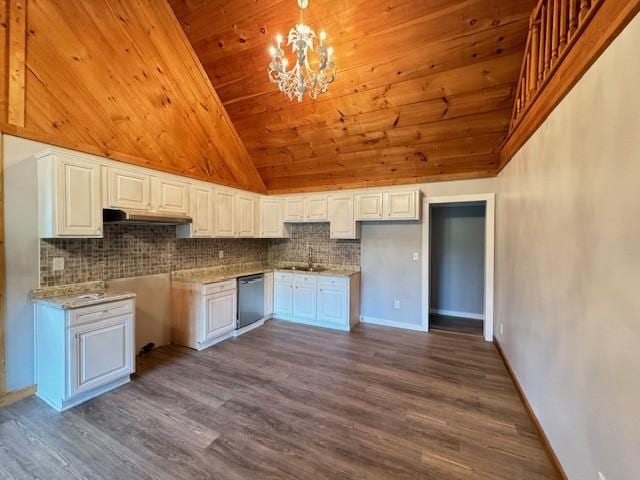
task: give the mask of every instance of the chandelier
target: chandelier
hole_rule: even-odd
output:
[[[300,103],[306,92],[313,99],[326,92],[329,85],[335,80],[336,72],[335,66],[332,60],[333,48],[325,46],[326,35],[324,31],[320,32],[318,44],[314,47],[314,42],[317,38],[315,32],[308,26],[303,23],[303,12],[308,6],[310,0],[297,0],[300,8],[300,23],[290,30],[287,39],[287,46],[292,45],[292,52],[298,56],[293,68],[287,70],[288,62],[282,47],[283,37],[277,34],[276,45],[269,48],[272,59],[268,70],[270,80],[292,101],[295,97]],[[309,52],[314,52],[313,59],[309,57]]]

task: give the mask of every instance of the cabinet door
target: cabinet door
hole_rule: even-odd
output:
[[[318,287],[317,307],[318,321],[324,323],[328,323],[338,325],[348,325],[347,289],[342,286],[320,285]]]
[[[99,165],[74,159],[61,157],[57,160],[58,174],[58,191],[57,208],[58,236],[100,236],[102,232],[102,209],[100,199],[100,169]]]
[[[290,282],[284,282],[276,280],[274,284],[274,315],[278,317],[287,319],[292,317],[293,312],[293,284]]]
[[[305,197],[304,202],[305,215],[305,219],[309,221],[328,221],[328,216],[327,197],[323,195],[319,196]]]
[[[329,197],[330,238],[356,238],[357,234],[354,215],[353,200],[353,195],[337,195]]]
[[[153,182],[153,195],[154,199],[153,204],[154,208],[159,212],[181,214],[186,215],[188,212],[188,207],[189,187],[187,183],[172,180],[160,177],[154,177]]]
[[[394,219],[418,219],[418,191],[412,191],[408,192],[388,192],[386,195],[386,203],[387,217]]]
[[[110,167],[107,169],[108,173],[107,190],[108,188],[107,203],[108,208],[129,208],[139,210],[150,210],[150,177],[143,173],[139,173],[124,169]]]
[[[216,236],[234,236],[235,234],[234,224],[235,204],[234,193],[225,191],[217,191],[215,195],[216,197],[216,206],[215,204],[216,215],[215,230]]]
[[[368,193],[366,194],[355,194],[355,212],[356,220],[379,220],[383,218],[383,193]]]
[[[294,319],[298,319],[304,321],[316,321],[316,289],[317,285],[315,276],[301,275],[294,275],[294,282],[293,315]]]
[[[192,188],[192,204],[191,213],[193,221],[192,226],[192,236],[203,237],[214,236],[213,214],[214,200],[213,190],[203,186],[196,186]]]
[[[104,320],[75,327],[69,329],[70,340],[69,359],[69,396],[96,388],[116,380],[133,372],[133,316],[128,314]]]
[[[255,204],[256,200],[254,197],[242,194],[236,194],[236,200],[237,236],[242,237],[255,237],[255,210],[256,209]]]
[[[261,203],[261,237],[266,238],[279,238],[284,236],[283,213],[283,202],[279,199],[264,199]]]
[[[269,318],[273,315],[274,297],[274,277],[273,273],[266,273],[264,276],[264,317]]]
[[[235,329],[237,314],[237,295],[235,290],[219,293],[205,297],[205,314],[202,342],[217,338]]]
[[[304,203],[304,197],[289,197],[285,199],[285,221],[290,222],[302,222],[305,220]]]

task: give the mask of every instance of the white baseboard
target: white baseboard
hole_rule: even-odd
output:
[[[379,318],[366,316],[361,316],[360,318],[361,322],[366,323],[377,325],[411,330],[418,331],[427,332],[426,328],[421,324],[408,323]]]
[[[430,309],[429,312],[435,314],[447,316],[465,318],[469,319],[482,320],[485,318],[484,314],[473,313],[448,310],[440,309]]]

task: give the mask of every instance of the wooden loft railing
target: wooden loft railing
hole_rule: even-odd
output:
[[[515,99],[512,119],[509,133],[501,148],[497,172],[501,171],[533,134],[613,40],[640,11],[640,0],[540,0],[531,16],[529,34]]]
[[[511,132],[516,128],[528,109],[553,75],[557,67],[582,34],[600,6],[605,0],[539,0],[531,16],[529,30],[522,67],[516,92],[515,100],[510,127]]]

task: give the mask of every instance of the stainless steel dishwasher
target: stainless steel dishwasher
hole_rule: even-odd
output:
[[[264,316],[264,274],[258,274],[238,278],[238,316],[237,329],[245,327],[263,318]]]

